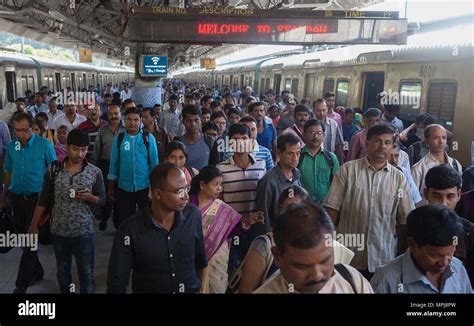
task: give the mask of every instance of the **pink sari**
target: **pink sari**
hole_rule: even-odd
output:
[[[213,256],[219,249],[226,240],[233,232],[236,226],[241,220],[242,216],[238,213],[230,206],[221,200],[219,199],[215,199],[201,209],[203,230],[206,252],[208,260],[211,260]],[[197,202],[197,198],[192,198],[191,200],[192,204]]]

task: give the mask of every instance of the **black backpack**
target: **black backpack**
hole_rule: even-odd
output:
[[[330,183],[332,183],[333,177],[334,176],[333,174],[334,162],[330,154],[330,152],[323,148],[322,151],[323,149],[322,153],[328,164],[330,168]],[[300,167],[307,153],[305,152],[301,152],[298,164],[298,168]]]
[[[143,141],[145,145],[147,152],[148,165],[150,166],[151,162],[150,160],[149,149],[149,134],[147,131],[143,131],[142,133]],[[120,163],[120,148],[124,138],[125,134],[123,131],[119,133],[118,138],[117,144],[118,156],[118,160]]]

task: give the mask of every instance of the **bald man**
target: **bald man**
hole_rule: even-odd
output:
[[[421,194],[423,194],[425,187],[425,176],[430,169],[441,164],[447,164],[454,168],[461,176],[462,172],[462,166],[458,161],[448,156],[445,150],[447,142],[447,132],[445,128],[438,124],[433,124],[426,127],[424,131],[425,142],[429,149],[429,153],[423,157],[420,161],[413,166],[412,171],[412,175],[416,185],[418,188]],[[425,198],[423,198],[422,204],[426,204],[427,202]]]

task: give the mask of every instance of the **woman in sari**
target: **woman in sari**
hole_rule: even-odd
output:
[[[193,168],[186,165],[186,161],[188,157],[185,146],[182,142],[178,141],[171,141],[166,148],[165,157],[165,162],[172,163],[178,165],[183,172],[184,172],[187,183],[191,185],[192,178],[200,172],[198,170]]]
[[[202,222],[206,254],[209,262],[201,288],[203,293],[225,293],[227,286],[228,277],[227,272],[227,265],[229,257],[229,246],[228,239],[248,230],[254,223],[258,222],[263,223],[263,213],[254,213],[245,219],[231,207],[221,200],[217,198],[222,191],[222,172],[217,168],[213,166],[207,166],[200,170],[198,175],[194,177],[191,184],[190,197],[190,202],[200,208],[202,215]]]

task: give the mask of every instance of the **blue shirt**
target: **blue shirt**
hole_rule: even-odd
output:
[[[398,132],[402,132],[404,130],[404,126],[402,121],[399,118],[395,117],[394,118],[394,119],[390,121],[387,118],[386,120],[385,114],[382,114],[381,121],[381,123],[385,123],[393,125],[398,131]]]
[[[409,170],[403,167],[398,166],[398,167],[403,173],[406,179],[411,191],[412,197],[414,204],[416,204],[422,201],[422,198],[418,189],[418,188],[415,183],[411,173]]]
[[[5,122],[1,121],[0,122],[0,157],[4,157],[8,146],[11,140],[11,138],[8,126]]]
[[[274,168],[274,164],[273,159],[271,153],[267,148],[262,146],[258,146],[258,148],[252,153],[251,153],[257,160],[261,160],[265,161],[266,165],[267,172]],[[223,162],[229,159],[233,156],[233,151],[229,151],[224,154]]]
[[[272,151],[272,145],[273,141],[277,138],[276,134],[276,130],[273,124],[266,123],[265,119],[263,122],[264,128],[263,132],[260,134],[259,132],[257,135],[257,140],[258,144],[267,148],[271,153]]]
[[[49,109],[47,104],[43,103],[40,106],[36,105],[36,104],[29,107],[28,110],[33,116],[34,117],[37,113],[42,112],[48,113]]]
[[[125,131],[120,148],[120,163],[119,161],[117,144],[119,134],[116,134],[113,141],[110,162],[108,180],[118,180],[118,187],[128,192],[136,192],[144,189],[149,186],[149,176],[152,169],[158,165],[158,156],[156,142],[152,134],[148,134],[149,142],[148,152],[145,144],[143,140],[141,129],[138,134],[132,137]],[[148,164],[148,157],[150,160],[150,164]]]
[[[360,130],[357,126],[352,123],[350,126],[347,126],[346,123],[343,122],[342,124],[343,138],[345,142],[350,143],[351,137],[352,139],[353,134]]]
[[[442,276],[441,288],[437,289],[416,266],[408,249],[405,253],[397,257],[383,266],[377,268],[371,282],[372,287],[376,293],[407,293],[424,294],[447,293],[472,293],[472,288],[466,271],[461,261],[457,258],[453,257],[451,262],[445,270]]]
[[[8,146],[4,162],[4,170],[11,172],[11,179],[9,191],[17,195],[29,195],[39,193],[42,187],[45,173],[47,169],[56,158],[55,150],[50,141],[44,138],[32,134],[25,147],[17,140],[11,141]]]
[[[202,169],[204,167],[209,165],[209,158],[211,150],[210,144],[206,143],[206,141],[203,135],[201,135],[196,143],[191,144],[185,140],[187,139],[183,136],[181,140],[183,144],[185,144],[188,157],[187,162],[186,160],[187,165],[198,170]]]

